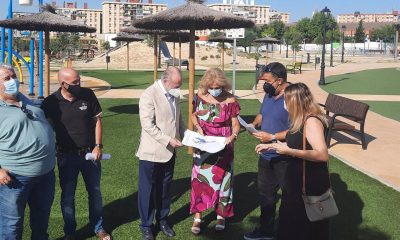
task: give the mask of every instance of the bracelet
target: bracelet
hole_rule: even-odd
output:
[[[238,134],[234,132],[231,134],[237,139],[238,138]]]

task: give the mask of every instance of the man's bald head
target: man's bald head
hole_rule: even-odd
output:
[[[181,71],[176,67],[168,67],[164,72],[161,79],[162,79],[164,86],[167,86],[168,89],[166,90],[173,88],[179,88],[182,84],[182,80]]]
[[[64,82],[70,85],[75,85],[80,83],[80,76],[78,72],[75,69],[71,68],[63,68],[59,70],[58,75],[58,80],[61,86],[63,82]]]

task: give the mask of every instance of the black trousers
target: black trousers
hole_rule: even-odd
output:
[[[261,210],[260,221],[260,226],[262,231],[268,234],[273,234],[274,230],[277,195],[278,190],[283,188],[284,184],[287,164],[287,160],[285,156],[278,156],[270,160],[266,160],[261,158],[259,159],[258,168],[258,188],[260,199],[260,206]]]
[[[175,160],[175,153],[167,163],[159,163],[142,160],[139,161],[139,176],[138,199],[138,205],[141,222],[140,228],[143,230],[151,229],[153,225],[154,216],[157,223],[162,224],[166,223],[170,210],[171,199],[170,192],[170,187],[172,182]]]

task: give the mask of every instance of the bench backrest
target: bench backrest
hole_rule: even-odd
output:
[[[302,63],[300,62],[295,62],[294,67],[301,67]]]
[[[327,99],[325,103],[325,109],[330,112],[338,114],[344,114],[349,115],[354,118],[358,121],[362,121],[365,120],[366,115],[369,108],[368,104],[340,96],[332,94],[329,94]]]

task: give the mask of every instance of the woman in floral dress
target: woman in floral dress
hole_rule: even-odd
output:
[[[217,214],[217,223],[215,227],[216,231],[221,231],[225,229],[225,218],[234,216],[232,201],[233,183],[233,167],[234,151],[233,144],[237,137],[240,127],[237,117],[239,115],[240,107],[234,96],[227,91],[230,89],[229,83],[222,70],[215,68],[207,71],[202,78],[199,84],[199,90],[193,102],[194,109],[192,117],[193,124],[198,133],[208,136],[217,136],[226,137],[226,146],[222,151],[212,154],[196,149],[193,158],[191,199],[190,212],[195,214],[192,229],[192,233],[197,235],[201,231],[200,227],[202,212],[210,208],[214,208]]]

